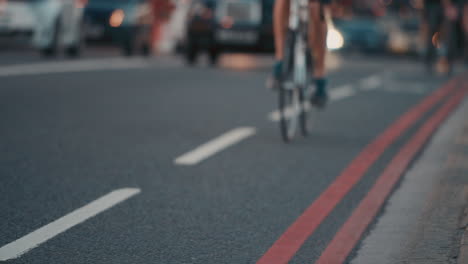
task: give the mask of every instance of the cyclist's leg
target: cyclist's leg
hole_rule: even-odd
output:
[[[284,48],[286,35],[286,31],[289,15],[290,0],[276,0],[274,7],[273,22],[274,30],[275,52],[275,56],[276,62],[273,69],[273,76],[275,79],[279,79],[281,74],[282,61],[284,54]]]
[[[326,88],[327,82],[325,77],[326,73],[325,66],[326,46],[327,26],[324,17],[324,9],[329,7],[321,4],[319,0],[311,0],[309,6],[311,23],[309,29],[309,42],[314,60],[314,71],[312,74],[315,80],[316,91],[311,100],[313,104],[320,106],[325,106],[327,99],[327,95]]]
[[[309,5],[311,23],[309,28],[309,32],[310,46],[315,61],[313,74],[315,78],[325,78],[325,66],[326,44],[327,26],[323,17],[323,6],[317,1],[312,1]]]
[[[279,61],[283,59],[284,46],[286,31],[287,24],[288,22],[289,12],[290,0],[277,0],[275,1],[273,18],[274,22],[274,29],[275,51],[275,59]]]

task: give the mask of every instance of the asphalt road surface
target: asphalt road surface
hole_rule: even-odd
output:
[[[71,61],[40,61],[30,58],[33,54],[0,55],[0,66],[0,259],[10,263],[257,263],[328,263],[320,256],[327,250],[333,253],[332,241],[371,192],[374,185],[395,156],[415,134],[457,91],[460,82],[447,83],[446,78],[427,76],[415,60],[353,56],[337,57],[330,75],[331,101],[326,110],[317,114],[310,136],[285,144],[281,141],[276,114],[276,93],[266,90],[264,84],[272,62],[269,58],[238,54],[223,57],[220,67],[187,67],[175,57],[125,59],[111,56]],[[358,235],[358,241],[342,240],[351,250],[342,256],[347,262],[353,257],[362,237]],[[387,131],[385,140],[378,136]]]

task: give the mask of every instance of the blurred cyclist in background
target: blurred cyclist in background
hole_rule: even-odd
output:
[[[325,68],[326,43],[327,27],[325,19],[325,15],[330,14],[329,4],[331,3],[331,0],[309,0],[309,7],[311,23],[309,30],[309,44],[313,54],[314,62],[314,72],[312,73],[316,88],[315,92],[311,99],[311,103],[320,107],[325,107],[328,98],[326,88],[327,84]],[[275,57],[276,61],[273,70],[273,78],[276,82],[281,78],[282,70],[282,64],[288,19],[289,14],[290,0],[276,0],[274,8],[274,26],[275,48]]]
[[[446,20],[445,31],[445,47],[447,59],[448,67],[448,72],[451,73],[453,69],[453,66],[455,59],[463,57],[462,52],[465,51],[467,32],[465,29],[464,25],[467,18],[467,0],[442,0],[443,4],[444,12]]]
[[[437,57],[438,49],[447,62],[448,72],[452,72],[452,66],[459,50],[465,48],[466,38],[468,31],[468,0],[425,0],[423,18],[427,30],[426,35],[426,48],[425,61],[428,72],[432,72],[433,65]]]

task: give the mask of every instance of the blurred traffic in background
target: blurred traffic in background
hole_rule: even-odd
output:
[[[273,53],[272,15],[274,0],[221,0],[44,0],[0,0],[0,47],[3,52],[14,46],[21,45],[33,48],[45,58],[64,54],[69,57],[75,58],[91,47],[98,45],[111,45],[118,48],[124,56],[139,55],[148,56],[156,54],[178,54],[185,59],[188,64],[195,65],[200,54],[204,53],[208,55],[210,63],[215,65],[223,52]],[[466,32],[468,23],[462,19],[457,22],[434,21],[434,17],[443,17],[441,9],[432,11],[424,10],[424,4],[432,1],[416,0],[344,0],[334,9],[335,27],[329,31],[327,42],[328,49],[340,53],[358,52],[368,55],[398,54],[422,58],[427,54],[446,54],[450,53],[464,54]],[[451,56],[461,58],[465,56]]]

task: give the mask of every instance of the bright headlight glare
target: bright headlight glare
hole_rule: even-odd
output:
[[[394,51],[403,52],[408,50],[410,45],[410,40],[405,35],[397,33],[396,33],[392,35],[390,39],[390,48],[394,50]]]
[[[124,11],[120,9],[116,9],[118,10],[114,10],[109,20],[109,23],[111,27],[120,27],[124,21],[125,15]]]
[[[328,31],[326,43],[329,50],[336,50],[341,49],[344,45],[344,39],[342,35],[339,31],[334,28],[333,28]]]

